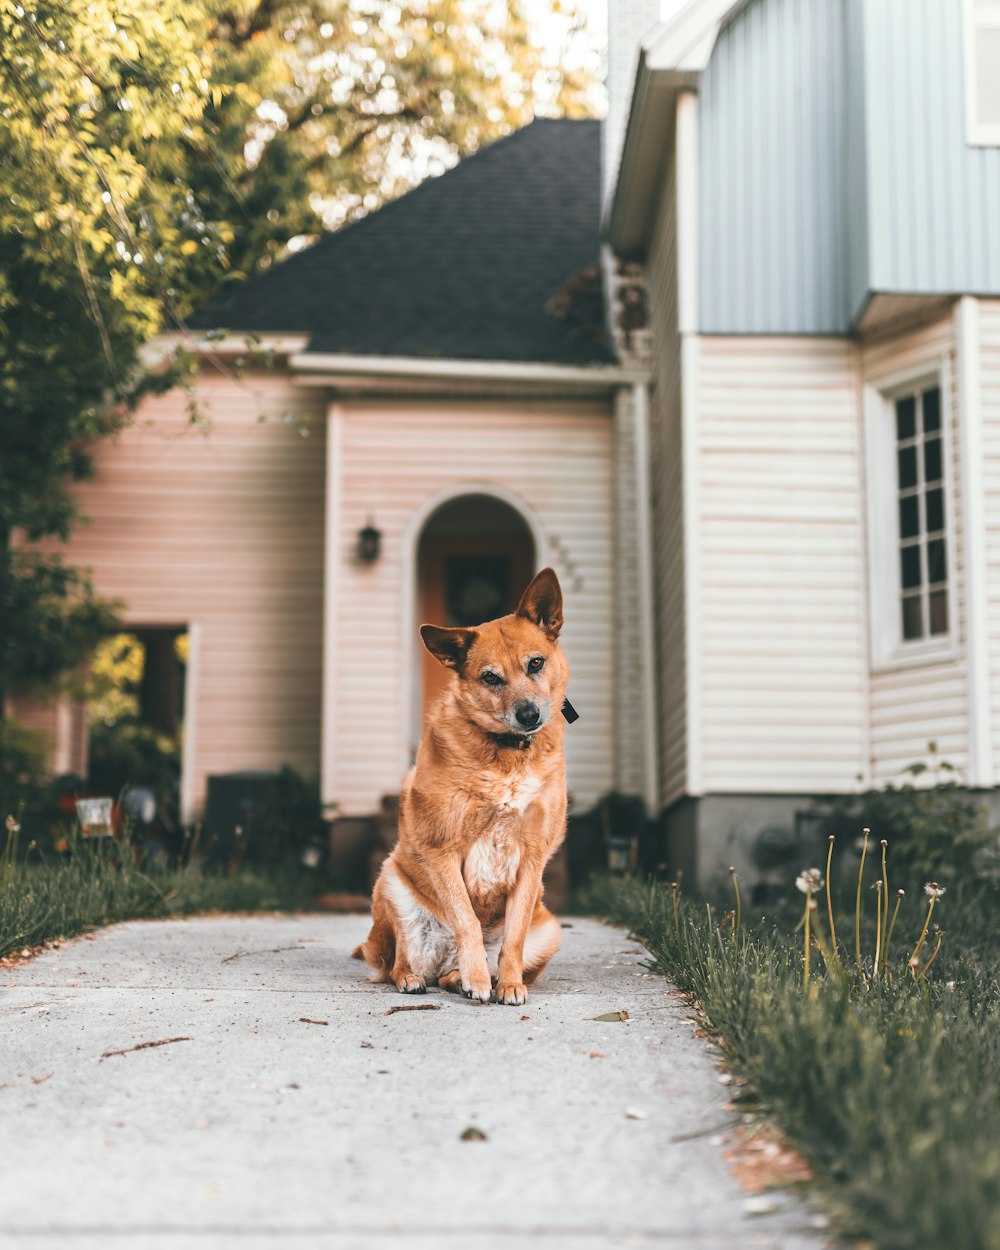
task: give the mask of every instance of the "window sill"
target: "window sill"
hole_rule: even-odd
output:
[[[873,675],[920,667],[954,663],[961,659],[961,650],[956,640],[949,638],[943,641],[922,642],[906,645],[900,644],[891,653],[872,663],[871,671]]]

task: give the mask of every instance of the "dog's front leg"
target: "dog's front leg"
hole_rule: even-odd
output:
[[[492,984],[483,938],[482,927],[470,900],[460,860],[450,857],[439,865],[439,898],[446,920],[455,937],[458,955],[461,990],[470,998],[487,1003],[491,998]]]
[[[498,1003],[510,1005],[523,1005],[526,1001],[523,964],[525,942],[539,895],[542,867],[527,860],[522,862],[513,888],[506,902],[503,941],[498,960],[498,979],[496,987],[496,999]]]

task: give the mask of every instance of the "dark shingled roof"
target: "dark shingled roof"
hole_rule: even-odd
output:
[[[587,364],[614,360],[605,332],[599,276],[599,121],[536,120],[523,129],[480,150],[445,173],[247,281],[227,286],[189,321],[193,328],[310,334],[310,352]]]

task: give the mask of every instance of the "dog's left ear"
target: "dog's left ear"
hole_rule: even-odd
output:
[[[529,620],[540,627],[550,639],[555,640],[558,636],[563,624],[563,609],[561,588],[556,574],[552,568],[545,568],[538,573],[522,595],[516,614]]]
[[[420,627],[421,639],[429,652],[445,666],[460,672],[468,652],[476,635],[473,629],[441,627],[425,624]]]

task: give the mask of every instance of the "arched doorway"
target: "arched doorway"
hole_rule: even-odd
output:
[[[448,626],[473,626],[513,611],[522,592],[535,571],[536,552],[532,532],[523,516],[512,506],[491,495],[469,493],[449,500],[431,514],[421,532],[417,548],[417,605],[419,621]],[[447,679],[447,671],[421,647],[422,709],[439,693]]]

